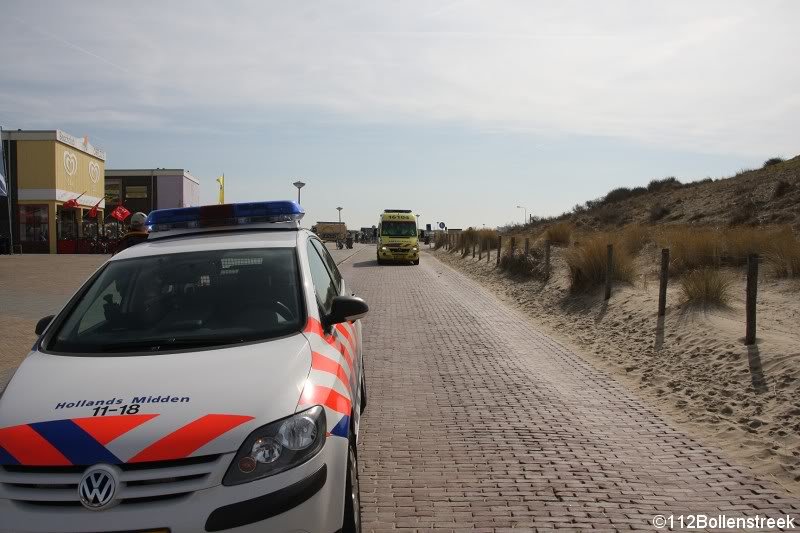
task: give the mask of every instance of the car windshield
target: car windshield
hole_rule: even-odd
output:
[[[300,330],[302,315],[296,255],[293,248],[218,250],[142,257],[110,262],[71,308],[46,348],[55,352],[96,354],[115,354],[137,352],[153,352],[234,344],[282,336]]]
[[[381,235],[385,237],[412,237],[416,236],[416,223],[409,221],[384,221],[381,225]]]

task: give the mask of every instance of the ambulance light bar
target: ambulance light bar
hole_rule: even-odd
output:
[[[305,213],[301,206],[293,201],[265,201],[259,202],[212,205],[206,206],[155,210],[150,213],[146,222],[148,230],[151,234],[176,233],[190,233],[194,230],[203,230],[208,228],[238,226],[244,227],[257,225],[269,229],[269,224],[284,223],[279,226],[298,228],[299,222]]]

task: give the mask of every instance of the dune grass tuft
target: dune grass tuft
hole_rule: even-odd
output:
[[[564,222],[561,222],[548,227],[544,234],[546,239],[550,241],[550,244],[566,246],[570,244],[571,239],[574,228],[572,224]]]
[[[650,230],[648,227],[638,224],[631,224],[624,227],[619,234],[618,241],[620,245],[624,248],[627,253],[634,255],[641,251],[648,242],[650,242]]]
[[[670,248],[671,258],[671,270],[674,275],[698,268],[729,266],[739,267],[746,265],[748,256],[755,253],[774,260],[775,265],[782,264],[789,266],[786,270],[791,270],[792,260],[795,253],[797,241],[793,235],[790,228],[737,226],[724,229],[678,226],[662,230],[656,240],[660,245]]]
[[[671,210],[660,202],[657,202],[650,206],[649,211],[649,220],[652,222],[656,222],[660,220],[669,214],[670,214]]]
[[[607,243],[616,241],[613,257],[613,280],[624,282],[632,282],[635,276],[635,269],[632,256],[624,247],[619,245],[619,240],[611,236],[603,234],[599,234],[590,237],[579,245],[567,251],[565,258],[569,269],[570,285],[573,292],[585,291],[605,283],[607,268]]]
[[[722,245],[720,232],[714,229],[682,227],[670,227],[661,232],[659,244],[670,249],[671,267],[672,273],[679,273],[689,270],[706,267],[719,267],[722,262]]]
[[[775,276],[781,278],[800,276],[800,242],[793,234],[789,227],[782,229],[774,234],[770,239],[770,245],[768,250],[765,254],[766,261],[771,267]]]
[[[722,261],[725,265],[734,266],[742,266],[747,264],[747,257],[751,254],[765,254],[772,245],[772,239],[776,232],[775,228],[758,228],[743,226],[730,228],[721,232],[722,241],[724,246]]]
[[[726,306],[730,301],[733,278],[727,273],[715,268],[704,267],[687,271],[680,277],[680,287],[685,302],[693,305],[710,306]]]
[[[460,250],[463,257],[471,252],[473,245],[480,247],[484,250],[497,248],[498,242],[498,234],[496,230],[484,229],[479,230],[472,228],[468,228],[462,232],[459,236],[456,250]]]
[[[500,262],[500,269],[514,275],[542,279],[545,277],[543,254],[541,249],[534,247],[529,250],[527,255],[524,250],[516,247],[513,251],[509,249],[501,255]]]

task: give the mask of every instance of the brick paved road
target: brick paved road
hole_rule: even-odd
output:
[[[379,266],[366,250],[342,264],[343,273],[372,307],[365,324],[365,350],[369,405],[365,414],[360,455],[364,521],[369,532],[401,528],[470,528],[603,529],[607,530],[654,529],[648,522],[654,514],[693,513],[776,516],[789,513],[800,517],[800,503],[769,482],[758,480],[670,426],[643,405],[614,380],[533,327],[517,311],[508,308],[474,282],[425,254],[420,266]]]
[[[44,316],[57,312],[85,280],[106,260],[107,256],[93,255],[20,255],[12,256],[0,255],[0,390],[4,389],[12,371],[27,354],[35,339],[34,328],[37,321]]]
[[[764,515],[800,514],[800,503],[767,482],[757,480],[663,422],[613,380],[532,327],[522,315],[506,307],[476,283],[425,255],[420,266],[376,266],[371,245],[350,258],[351,250],[332,251],[356,291],[367,299],[372,309],[366,323],[365,345],[369,399],[360,449],[365,523],[369,532],[400,528],[426,529],[501,528],[634,529],[653,530],[647,520],[656,513],[688,513]],[[36,318],[57,308],[103,259],[99,257],[29,257],[0,259],[0,376],[23,356],[33,339],[32,328]],[[12,335],[18,332],[17,348]]]

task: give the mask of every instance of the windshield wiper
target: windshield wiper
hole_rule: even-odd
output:
[[[201,337],[199,338],[187,338],[155,339],[140,341],[136,341],[106,345],[102,347],[102,352],[114,352],[137,351],[149,352],[166,351],[188,347],[209,346],[213,346],[242,343],[245,339],[238,337]]]

